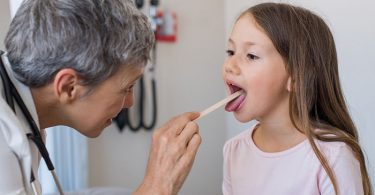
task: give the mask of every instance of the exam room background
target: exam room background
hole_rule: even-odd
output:
[[[172,116],[186,111],[203,109],[221,99],[226,95],[221,77],[221,65],[225,57],[225,48],[226,40],[236,16],[244,9],[261,1],[243,0],[161,0],[161,8],[166,7],[178,13],[178,43],[170,44],[160,43],[158,47],[157,74],[159,116],[158,121],[158,127]],[[375,96],[375,62],[374,58],[375,50],[375,14],[373,10],[375,2],[371,0],[354,1],[350,0],[294,0],[282,2],[290,2],[313,10],[319,14],[327,21],[333,32],[337,47],[341,80],[350,111],[358,128],[362,144],[369,161],[369,171],[373,182],[375,177],[374,169],[375,163]],[[89,174],[88,187],[116,186],[120,187],[135,188],[143,178],[144,170],[146,165],[151,136],[150,132],[142,131],[135,133],[126,130],[120,134],[115,126],[111,126],[98,138],[89,140],[88,145],[89,162],[88,167]],[[227,114],[221,109],[203,119],[199,123],[203,141],[193,168],[182,189],[180,195],[208,195],[221,194],[222,166],[222,147],[225,141],[251,125],[237,123],[231,114]],[[10,21],[10,16],[21,1],[17,0],[0,0],[0,48],[4,49],[3,41]]]

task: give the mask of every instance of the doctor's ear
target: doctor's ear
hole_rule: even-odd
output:
[[[66,68],[68,69],[62,69],[58,71],[54,78],[53,82],[53,86],[55,94],[59,101],[65,103],[69,103],[76,99],[80,97],[81,94],[83,94],[83,86],[79,84],[80,80],[79,76],[75,70]]]

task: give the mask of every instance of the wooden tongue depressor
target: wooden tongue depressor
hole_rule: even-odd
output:
[[[196,121],[200,119],[205,116],[214,111],[220,107],[224,105],[241,95],[244,92],[241,90],[234,93],[222,100],[213,105],[201,112],[200,111],[200,115],[197,119],[193,120]]]

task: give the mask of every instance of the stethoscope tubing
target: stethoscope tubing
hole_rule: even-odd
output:
[[[150,131],[155,127],[157,120],[157,98],[155,74],[156,56],[156,42],[155,42],[152,49],[151,67],[149,68],[148,73],[151,77],[151,86],[152,110],[151,121],[147,124],[145,120],[145,82],[145,76],[142,76],[139,81],[139,96],[136,109],[138,116],[138,122],[131,123],[130,109],[125,109],[121,111],[115,119],[118,127],[120,128],[120,133],[126,126],[132,131],[137,131],[143,129]]]
[[[145,112],[144,113],[145,108],[144,105],[145,97],[144,91],[145,93],[144,84],[144,80],[143,76],[140,80],[140,87],[138,105],[139,111],[138,109],[138,114],[139,120],[137,124],[133,124],[130,119],[129,113],[129,109],[125,109],[124,112],[125,112],[123,116],[125,119],[125,125],[127,125],[131,131],[136,131],[142,128],[146,130],[151,130],[155,127],[157,119],[157,107],[156,86],[156,82],[153,78],[151,81],[152,93],[152,115],[151,120],[149,124],[146,124],[145,117],[144,118]]]
[[[3,83],[6,100],[11,109],[16,113],[14,104],[13,99],[16,101],[25,117],[33,133],[26,134],[28,139],[33,141],[37,147],[49,170],[53,176],[55,183],[60,194],[62,195],[64,194],[60,183],[58,178],[55,173],[53,164],[49,156],[48,150],[46,148],[41,135],[39,129],[36,124],[27,108],[18,92],[16,88],[11,81],[2,61],[0,58],[0,70],[1,76]],[[34,184],[35,176],[31,168],[31,175],[30,182]],[[0,57],[4,53],[0,50]]]

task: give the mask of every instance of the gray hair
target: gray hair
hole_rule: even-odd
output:
[[[11,23],[5,42],[9,60],[18,80],[31,87],[40,87],[49,83],[58,71],[64,68],[71,68],[78,72],[85,85],[94,86],[113,75],[121,66],[144,66],[149,59],[150,51],[154,42],[154,36],[147,18],[144,14],[135,8],[133,1],[129,0],[25,0],[20,7]]]

